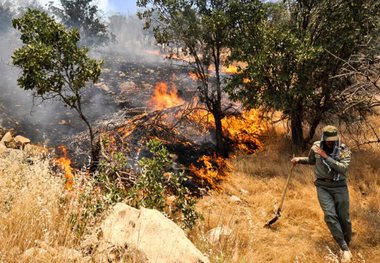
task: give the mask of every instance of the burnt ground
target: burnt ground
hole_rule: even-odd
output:
[[[178,90],[179,95],[186,100],[193,96],[195,90],[194,85],[187,75],[189,69],[182,65],[176,65],[161,58],[157,58],[150,61],[144,57],[134,56],[130,58],[126,55],[115,54],[103,54],[104,60],[103,72],[98,84],[86,88],[83,98],[83,105],[84,111],[92,123],[105,119],[120,111],[128,111],[130,116],[135,108],[137,113],[150,110],[147,104],[157,82],[165,82],[175,84]],[[16,87],[11,92],[7,89],[0,98],[0,125],[7,129],[12,129],[15,133],[23,135],[31,139],[35,143],[39,143],[54,146],[64,143],[72,137],[86,130],[86,127],[75,111],[64,107],[63,103],[58,101],[46,101],[42,103],[35,101],[33,107],[33,99],[30,93]]]

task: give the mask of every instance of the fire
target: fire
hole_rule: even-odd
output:
[[[222,124],[223,134],[230,146],[236,151],[242,151],[246,153],[253,153],[263,147],[263,145],[259,138],[265,131],[265,127],[261,121],[258,110],[253,109],[248,111],[244,111],[238,116],[227,116],[222,119]],[[219,156],[209,157],[211,156],[203,156],[197,161],[198,165],[191,164],[190,171],[204,184],[205,184],[211,188],[221,190],[219,183],[221,181],[228,177],[231,172],[231,166],[227,160]],[[200,124],[203,129],[215,128],[213,115],[204,110],[197,110],[192,113],[190,119]]]
[[[243,151],[247,153],[253,153],[257,150],[262,148],[263,146],[262,142],[257,138],[265,132],[265,127],[262,122],[260,118],[258,110],[252,109],[248,111],[244,111],[238,116],[231,115],[227,116],[222,119],[222,125],[223,133],[224,137],[228,138],[233,144],[235,150]],[[194,121],[201,124],[204,129],[214,128],[215,126],[214,122],[215,122],[213,115],[204,110],[197,110],[192,113],[191,118]]]
[[[183,99],[178,96],[176,87],[173,85],[171,89],[168,89],[168,85],[165,83],[161,82],[156,85],[155,90],[153,95],[148,103],[148,105],[152,107],[157,110],[168,108],[180,105],[184,103]]]
[[[194,81],[198,80],[199,79],[196,73],[195,73],[191,71],[188,73],[188,74],[190,78]]]
[[[238,69],[243,69],[247,67],[247,65],[246,63],[238,62],[234,62],[234,64],[231,64],[227,66],[221,66],[220,71],[220,72],[228,75],[239,74],[240,70]],[[215,72],[215,67],[214,65],[210,65],[208,69],[209,71],[214,72]]]
[[[190,171],[200,180],[202,184],[205,184],[213,189],[222,190],[218,183],[224,179],[229,176],[230,172],[232,171],[232,167],[230,163],[225,159],[219,156],[215,156],[213,157],[204,155],[196,162],[202,167],[198,168],[193,164],[190,165]]]
[[[64,171],[65,173],[65,177],[66,181],[65,186],[67,190],[72,190],[74,182],[74,176],[73,171],[71,167],[71,161],[68,157],[67,148],[64,146],[62,145],[58,147],[62,152],[64,155],[65,156],[55,159],[56,164],[61,167]]]
[[[262,142],[257,138],[264,133],[265,129],[260,119],[259,112],[254,109],[250,109],[252,110],[242,112],[241,116],[228,116],[222,119],[222,124],[224,135],[232,140],[234,144],[235,149],[249,153],[254,153],[257,149],[261,149],[263,146]]]
[[[233,65],[229,65],[228,67],[224,67],[222,68],[222,72],[226,73],[227,74],[234,74],[238,73],[238,67]]]
[[[159,50],[144,50],[144,52],[148,54],[157,56],[161,56],[161,54]]]

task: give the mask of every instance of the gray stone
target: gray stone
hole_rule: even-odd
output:
[[[209,261],[191,242],[186,236],[184,231],[172,221],[167,218],[157,210],[142,208],[139,210],[131,207],[123,203],[119,203],[114,206],[112,213],[101,224],[102,236],[98,247],[104,247],[104,244],[121,248],[127,248],[133,251],[140,259],[144,259],[146,262],[169,263],[180,262],[183,263],[197,263],[201,262],[208,263]]]
[[[11,136],[11,132],[8,132],[2,137],[1,142],[3,143],[7,143],[12,141],[13,139],[12,134]]]
[[[207,232],[206,235],[207,240],[211,243],[215,243],[220,241],[220,239],[224,236],[228,236],[232,234],[232,230],[229,228],[225,226],[219,226],[217,227],[212,229]]]

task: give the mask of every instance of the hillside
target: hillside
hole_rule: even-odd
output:
[[[292,155],[290,149],[290,143],[285,141],[283,137],[272,137],[271,141],[267,144],[264,151],[251,156],[237,157],[233,162],[234,170],[233,175],[224,184],[224,191],[220,193],[215,192],[199,202],[199,208],[205,217],[204,222],[192,234],[192,238],[197,245],[209,253],[216,262],[339,262],[339,248],[331,236],[323,219],[323,214],[319,205],[314,184],[312,167],[297,165],[294,170],[284,204],[282,215],[278,221],[269,229],[263,227],[268,220],[274,217],[274,211],[278,207],[286,178],[290,171],[290,160]],[[380,226],[380,164],[378,160],[380,149],[368,148],[359,150],[353,150],[353,159],[349,174],[349,185],[351,209],[351,218],[353,226],[353,239],[351,248],[353,253],[353,262],[380,262],[380,234],[377,230]],[[222,226],[233,231],[228,235],[222,235],[219,242],[212,243],[206,242],[207,232],[218,226]]]
[[[290,162],[291,154],[289,141],[282,135],[271,134],[265,143],[264,151],[248,156],[238,156],[230,160],[233,167],[233,174],[221,184],[223,190],[215,191],[200,199],[197,206],[204,218],[189,234],[190,240],[213,262],[339,262],[339,249],[330,235],[324,222],[322,213],[317,200],[311,167],[296,165],[286,197],[281,218],[270,230],[262,226],[274,216],[274,211],[278,205],[286,178],[290,170]],[[46,255],[33,254],[33,260],[28,256],[36,245],[46,244],[60,252],[48,260],[52,262],[89,262],[90,258],[78,257],[70,260],[70,255],[82,253],[79,240],[69,216],[82,208],[74,201],[77,193],[65,191],[63,176],[51,168],[52,163],[50,157],[39,153],[38,149],[28,147],[25,151],[13,150],[1,154],[0,171],[0,194],[2,202],[0,209],[0,233],[3,238],[0,248],[3,262],[40,262],[47,259]],[[379,262],[380,258],[380,210],[380,164],[378,160],[380,148],[366,148],[353,150],[353,160],[350,169],[349,187],[351,200],[351,214],[354,233],[352,247],[354,262]],[[222,227],[221,235],[212,236],[209,231],[218,227]]]

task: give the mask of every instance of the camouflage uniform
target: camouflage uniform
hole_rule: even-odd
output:
[[[347,185],[347,171],[351,158],[351,153],[347,146],[343,144],[340,144],[339,137],[335,143],[333,151],[329,153],[325,143],[326,138],[330,135],[326,130],[335,131],[337,136],[337,131],[335,127],[331,126],[324,127],[324,133],[320,141],[315,142],[310,151],[308,157],[300,157],[298,163],[305,164],[315,165],[314,170],[316,178],[315,184],[317,189],[318,199],[321,207],[324,213],[324,218],[327,225],[334,238],[340,246],[342,250],[348,250],[348,246],[351,240],[352,230],[349,214],[349,195]],[[315,147],[318,146],[320,147],[330,156],[325,159],[315,152]]]

